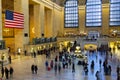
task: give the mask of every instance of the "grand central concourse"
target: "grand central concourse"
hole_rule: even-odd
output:
[[[120,0],[0,0],[0,72],[0,80],[120,80]]]

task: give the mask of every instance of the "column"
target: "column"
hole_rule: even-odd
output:
[[[65,26],[64,21],[64,8],[62,8],[61,17],[61,25],[59,30],[59,34],[61,35],[58,36],[63,36],[64,34],[64,24]]]
[[[52,11],[52,22],[53,28],[52,26],[53,30],[52,32],[53,36],[58,36],[56,35],[60,36],[61,35],[61,31],[63,27],[62,21],[64,21],[64,19],[62,20],[63,15],[62,14],[62,10],[59,10],[55,8],[55,4],[54,7]],[[62,27],[62,28],[61,29],[61,27]]]
[[[17,49],[20,48],[22,52],[24,49],[24,45],[27,44],[28,44],[29,40],[29,5],[28,7],[29,3],[28,4],[29,0],[14,0],[14,10],[15,12],[19,12],[24,14],[24,29],[15,29],[15,33],[14,31],[15,35],[15,50],[17,53]],[[24,35],[27,34],[27,36]]]
[[[40,8],[40,18],[41,16],[40,20],[41,24],[40,22],[41,30],[41,35],[43,33],[44,35],[44,19],[45,21],[44,16],[44,7],[41,3]]]
[[[41,37],[41,29],[40,18],[41,20],[40,11],[40,4],[36,4],[35,6],[34,4],[34,10],[33,8],[34,12],[34,27],[35,33],[35,37],[39,37],[37,38]]]
[[[109,5],[107,4],[103,4],[102,9],[102,34],[107,35],[109,34]]]
[[[80,6],[79,9],[79,32],[85,32],[85,6]]]
[[[2,37],[2,0],[0,0],[0,40],[4,39]]]
[[[23,35],[24,40],[24,43],[23,44],[25,45],[29,43],[29,0],[22,0],[22,11],[24,15],[24,28],[23,32],[24,36]],[[25,36],[25,34],[26,34],[26,35]]]
[[[50,9],[46,9],[45,14],[46,19],[45,20],[46,23],[44,24],[46,25],[45,28],[45,34],[46,32],[45,36],[48,37],[52,37],[52,30],[53,32],[52,26],[53,28],[52,21],[53,21],[52,10]]]

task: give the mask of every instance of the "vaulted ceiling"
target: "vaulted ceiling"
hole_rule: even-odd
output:
[[[50,0],[61,6],[63,6],[65,1],[67,0]],[[79,5],[85,5],[86,0],[77,0],[79,1]],[[109,3],[110,0],[102,0],[102,3],[105,4],[105,3]]]

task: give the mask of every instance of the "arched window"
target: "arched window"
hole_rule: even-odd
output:
[[[102,1],[100,0],[87,0],[86,3],[86,27],[101,27],[102,25]]]
[[[110,24],[109,22],[110,26],[120,26],[120,0],[110,0]]]
[[[64,20],[65,28],[75,28],[79,26],[78,22],[79,24],[78,17],[78,0],[66,0],[64,6]]]

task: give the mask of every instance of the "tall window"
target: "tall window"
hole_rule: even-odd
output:
[[[102,26],[102,1],[100,0],[87,0],[86,5],[86,27],[98,27]]]
[[[65,5],[65,10],[64,8],[65,12],[64,10],[65,14],[64,16],[66,17],[64,17],[65,23],[65,28],[74,28],[78,27],[78,21],[79,23],[78,18],[78,0],[66,0]]]
[[[110,26],[120,26],[120,0],[110,0]]]

